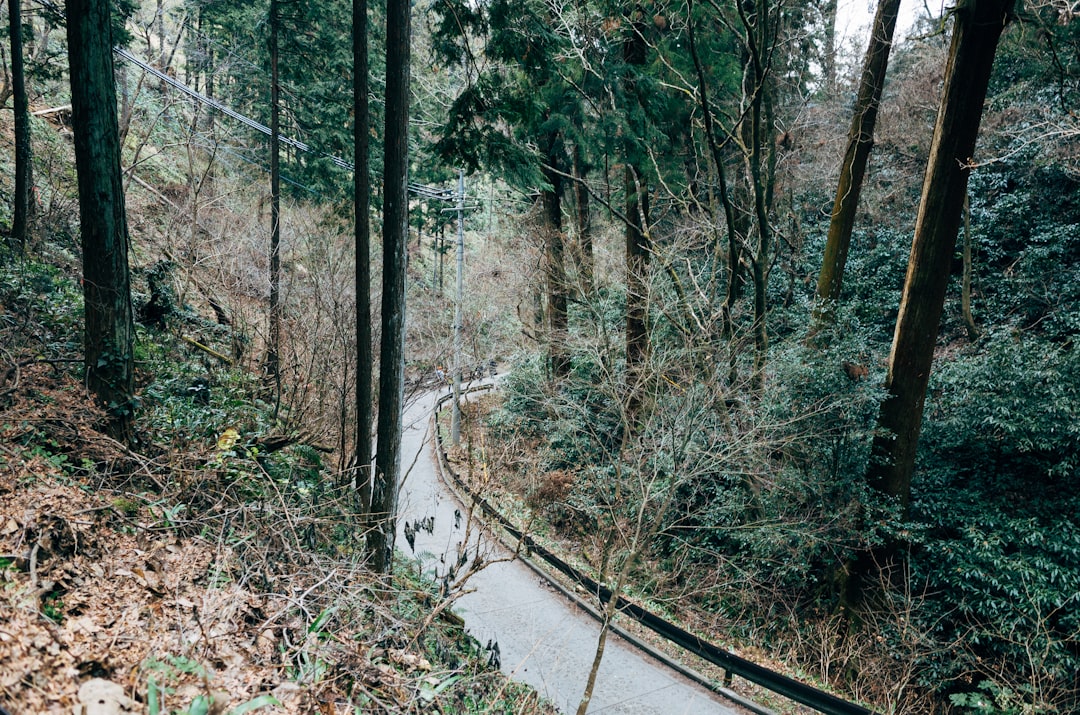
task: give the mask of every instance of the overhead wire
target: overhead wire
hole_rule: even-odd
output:
[[[168,85],[213,108],[251,128],[268,136],[273,135],[269,127],[228,107],[222,103],[195,90],[138,58],[125,48],[115,47],[112,51],[125,60],[137,66]],[[327,158],[335,165],[348,171],[354,171],[353,163],[328,153],[317,151],[305,143],[278,133],[278,140],[282,143],[304,152]]]

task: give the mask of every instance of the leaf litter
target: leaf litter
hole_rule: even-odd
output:
[[[19,390],[0,405],[0,713],[70,713],[108,715],[119,713],[240,713],[254,711],[297,713],[408,712],[554,712],[548,705],[486,664],[485,652],[453,623],[427,617],[437,612],[435,592],[403,568],[389,587],[367,572],[358,556],[338,548],[327,553],[305,549],[303,532],[319,541],[330,526],[310,514],[295,514],[285,505],[248,505],[205,475],[174,474],[178,461],[169,455],[155,459],[140,456],[97,431],[101,414],[85,402],[78,382],[43,366],[25,371]],[[188,519],[169,520],[182,510],[162,504],[187,504]]]

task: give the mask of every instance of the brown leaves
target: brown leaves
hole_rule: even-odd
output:
[[[214,565],[227,566],[228,554],[217,555],[209,544],[164,535],[148,542],[146,530],[120,532],[109,527],[115,512],[77,488],[39,483],[28,490],[0,489],[0,514],[10,515],[0,521],[0,553],[6,554],[7,569],[0,571],[0,611],[13,614],[0,625],[0,703],[9,704],[21,712],[46,712],[79,704],[84,675],[109,676],[115,686],[130,694],[145,690],[145,674],[139,671],[147,661],[178,654],[193,661],[209,661],[222,670],[213,674],[214,683],[226,684],[236,704],[256,695],[264,683],[280,679],[264,648],[260,658],[255,648],[256,634],[244,632],[248,621],[255,620],[263,600],[232,584],[217,589],[208,577]],[[176,684],[187,682],[198,691],[209,674],[182,673]],[[253,659],[267,665],[252,667]],[[127,712],[114,709],[99,712]]]

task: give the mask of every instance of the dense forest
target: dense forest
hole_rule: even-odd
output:
[[[453,0],[67,0],[6,0],[0,151],[0,500],[42,483],[108,496],[101,528],[162,530],[229,547],[231,583],[268,593],[298,583],[278,614],[304,611],[277,647],[310,689],[364,691],[366,707],[389,711],[542,712],[534,696],[497,682],[480,648],[431,626],[448,607],[394,555],[398,486],[410,467],[400,447],[404,405],[450,379],[455,397],[477,366],[500,365],[500,388],[462,415],[469,438],[454,454],[498,476],[483,487],[525,526],[619,594],[648,603],[691,630],[882,713],[1068,713],[1080,711],[1080,130],[1080,21],[1070,0],[956,0],[953,6],[912,8],[878,0],[867,32],[843,37],[837,0],[684,0],[680,2]],[[0,552],[5,593],[35,593],[31,622],[64,623],[61,577],[41,591],[36,554],[61,554],[60,537],[15,513],[0,512],[0,535],[25,540]],[[136,664],[150,713],[162,682],[207,677],[188,659]],[[351,638],[383,653],[380,687],[350,672],[350,658],[319,649]],[[452,679],[417,674],[416,643],[454,662]],[[360,588],[322,593],[344,559]],[[32,690],[0,672],[3,699]],[[248,709],[271,705],[250,689]]]

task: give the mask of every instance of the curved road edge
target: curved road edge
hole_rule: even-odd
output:
[[[550,570],[529,555],[536,546],[526,543],[524,552],[521,547],[524,537],[506,528],[508,521],[494,510],[483,498],[473,492],[452,469],[447,459],[437,422],[439,412],[453,397],[452,393],[438,398],[430,416],[438,478],[464,504],[475,504],[485,516],[490,512],[496,514],[495,525],[485,519],[480,524],[492,539],[500,544],[537,575],[551,588],[599,623],[603,623],[603,616],[591,603],[567,587],[552,575]],[[776,715],[775,712],[744,697],[667,655],[615,623],[610,623],[609,628],[615,635],[669,669],[742,708],[758,715]],[[490,383],[470,388],[462,394],[493,389]],[[513,543],[503,535],[513,536],[519,543]]]

